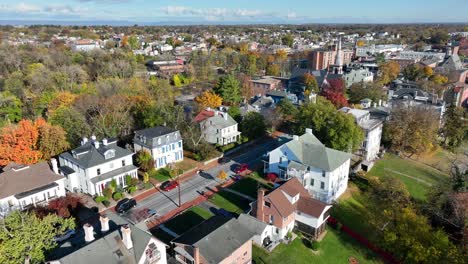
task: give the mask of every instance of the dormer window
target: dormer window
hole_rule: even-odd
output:
[[[111,149],[107,150],[104,154],[105,159],[109,159],[115,157],[115,151],[114,149]]]
[[[174,136],[174,140],[178,139],[177,138],[177,133],[175,133]]]
[[[161,143],[161,138],[158,138],[157,143],[159,146]]]

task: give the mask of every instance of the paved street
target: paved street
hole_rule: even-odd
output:
[[[204,191],[219,184],[218,180],[216,178],[217,174],[222,170],[226,171],[230,175],[234,174],[231,169],[237,164],[242,163],[247,163],[251,167],[258,163],[262,155],[283,143],[284,137],[282,140],[270,139],[260,145],[253,147],[247,147],[247,152],[240,154],[235,154],[231,156],[226,156],[231,160],[224,164],[203,172],[201,175],[196,175],[181,184],[181,198],[183,204],[196,198]],[[178,190],[177,188],[171,191],[167,192],[161,191],[139,202],[137,206],[128,212],[125,216],[131,221],[135,223],[143,222],[146,218],[146,209],[152,209],[157,211],[159,215],[163,215],[178,207],[179,199]]]

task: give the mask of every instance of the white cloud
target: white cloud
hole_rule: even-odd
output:
[[[182,16],[180,15],[189,16],[196,16],[203,17],[209,21],[213,21],[225,18],[237,18],[241,17],[243,18],[248,17],[263,16],[268,14],[259,10],[237,9],[215,8],[208,8],[204,9],[194,8],[182,6],[165,6],[158,10],[168,16]]]
[[[9,5],[3,4],[5,5],[0,5],[0,11],[6,12],[23,13],[30,13],[37,12],[41,11],[41,8],[38,6],[21,2],[21,3],[14,5]]]

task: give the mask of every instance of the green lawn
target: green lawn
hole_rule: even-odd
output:
[[[183,213],[168,221],[164,225],[171,230],[176,233],[180,235],[184,233],[193,227],[199,224],[205,220],[213,216],[212,213],[200,207],[195,206],[189,209]]]
[[[448,175],[431,167],[409,159],[404,159],[392,154],[386,154],[384,158],[376,162],[374,166],[368,174],[370,175],[379,177],[386,176],[394,177],[400,179],[406,186],[412,196],[417,199],[424,200],[426,197],[427,191],[434,185],[449,178]]]
[[[270,189],[272,188],[271,185],[266,184],[260,181],[259,181],[252,177],[247,177],[239,181],[228,187],[229,189],[234,190],[249,196],[253,198],[254,199],[256,199],[257,195],[257,191],[261,186],[261,188]]]
[[[338,219],[342,223],[350,228],[354,231],[365,237],[370,240],[373,240],[375,234],[368,225],[366,221],[362,221],[366,216],[366,208],[360,200],[360,194],[356,192],[353,196],[346,199],[340,199],[339,203],[333,206],[331,213],[334,218]]]
[[[162,183],[170,179],[170,174],[168,170],[164,168],[163,168],[156,170],[150,173],[150,177],[153,178]]]
[[[211,197],[209,200],[211,202],[217,206],[226,210],[229,211],[239,214],[243,212],[250,207],[249,205],[249,201],[239,196],[229,192],[225,191],[220,191]]]
[[[362,246],[346,234],[340,233],[333,229],[329,228],[325,238],[320,242],[319,251],[318,253],[313,252],[312,250],[305,246],[300,237],[298,237],[289,245],[282,244],[278,246],[270,253],[256,246],[253,247],[253,258],[257,264],[263,263],[268,264],[286,263],[290,264],[313,263],[333,264],[348,263],[348,258],[351,257],[357,258],[360,264],[365,263],[384,263],[379,259],[372,252],[363,246]]]

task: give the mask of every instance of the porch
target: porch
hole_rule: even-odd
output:
[[[221,136],[220,145],[226,145],[228,144],[237,142],[240,138],[241,132],[237,131]]]
[[[104,190],[112,180],[115,180],[118,186],[125,188],[128,184],[126,181],[126,176],[129,175],[133,178],[138,178],[137,167],[133,165],[129,165],[103,174],[91,179],[91,181],[94,187],[95,193],[90,195],[98,194],[96,195],[102,195]]]

